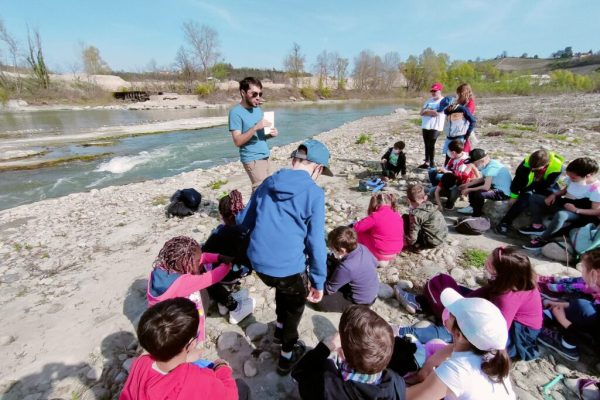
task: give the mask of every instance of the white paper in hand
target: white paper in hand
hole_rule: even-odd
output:
[[[264,132],[266,135],[270,134],[271,130],[271,128],[275,126],[275,121],[274,112],[272,111],[268,111],[263,113],[263,118],[268,121],[271,122],[271,126],[269,127],[264,127]]]

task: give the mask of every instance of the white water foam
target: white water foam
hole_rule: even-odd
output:
[[[115,157],[110,160],[99,165],[95,171],[100,172],[109,172],[115,174],[120,174],[129,171],[139,165],[144,164],[161,157],[165,157],[170,152],[166,149],[160,149],[151,152],[143,151],[134,156],[121,156]]]

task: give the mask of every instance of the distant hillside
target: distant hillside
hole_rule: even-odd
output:
[[[523,58],[509,57],[489,61],[499,70],[509,72],[529,72],[533,74],[544,74],[557,69],[564,69],[572,71],[574,73],[586,75],[591,73],[600,69],[600,60],[597,56],[587,59],[571,59],[567,60],[559,59],[543,59]]]

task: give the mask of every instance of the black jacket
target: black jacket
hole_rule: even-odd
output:
[[[397,175],[400,171],[402,175],[406,175],[406,156],[402,150],[398,155],[398,162],[396,167],[389,163],[389,159],[393,148],[391,146],[381,158],[386,160],[386,168],[392,170]]]
[[[347,399],[352,400],[372,399],[383,400],[404,400],[406,388],[404,380],[395,372],[389,369],[383,371],[381,383],[377,385],[348,381],[344,381],[333,360],[327,358],[331,353],[325,344],[319,343],[316,348],[308,352],[300,361],[292,372],[292,377],[297,381],[301,398],[307,400],[343,400]]]

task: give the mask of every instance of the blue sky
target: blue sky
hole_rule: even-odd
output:
[[[559,49],[572,45],[575,51],[599,50],[598,18],[600,14],[600,0],[521,0],[485,1],[481,0],[421,1],[381,0],[377,1],[291,0],[168,0],[0,0],[0,15],[9,31],[26,45],[26,26],[39,28],[47,61],[52,69],[69,72],[77,61],[80,42],[98,47],[102,56],[113,70],[142,71],[153,58],[160,67],[172,64],[177,50],[184,42],[181,24],[189,19],[213,27],[219,33],[221,58],[235,66],[282,68],[282,60],[296,41],[306,56],[308,69],[314,64],[316,55],[324,50],[337,52],[351,60],[364,48],[381,55],[396,50],[404,61],[409,54],[418,54],[427,47],[449,54],[452,59],[491,58],[506,50],[509,55],[537,54],[544,58]]]

